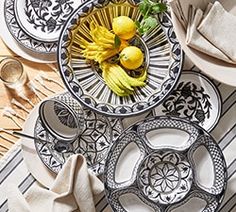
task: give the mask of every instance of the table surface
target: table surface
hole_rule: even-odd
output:
[[[219,145],[222,150],[226,160],[228,171],[228,188],[222,205],[219,211],[222,212],[236,211],[236,156],[235,152],[236,146],[236,88],[217,82],[215,82],[222,96],[222,113],[218,124],[211,132],[211,134],[219,144]],[[16,184],[23,194],[33,185],[37,182],[28,170],[22,156],[20,145],[18,142],[4,159],[0,165],[0,211],[7,211],[7,200],[3,191],[6,185],[12,183]],[[12,120],[3,116],[4,107],[12,106],[17,112],[17,113],[25,118],[27,117],[27,113],[11,105],[11,99],[14,97],[31,111],[32,108],[29,104],[20,98],[15,93],[8,89],[0,82],[0,128],[11,130],[14,129],[20,130]],[[59,75],[48,66],[48,64],[41,64],[28,61],[16,55],[5,46],[5,45],[0,38],[0,59],[7,56],[13,56],[18,58],[22,62],[24,67],[27,72],[29,80],[33,80],[38,75],[40,70],[44,71],[49,77],[59,81],[60,79]],[[0,130],[0,158],[10,149],[17,140],[17,138],[5,133]],[[97,211],[110,211],[105,197],[103,195],[100,200],[96,204]],[[59,92],[63,90],[61,87],[51,82],[45,82],[45,84],[56,92]],[[29,92],[25,93],[35,104],[39,101],[36,96]],[[40,89],[49,96],[54,94],[53,93],[44,88],[39,83],[35,82]],[[195,70],[195,67],[191,63],[185,62],[185,70]],[[14,119],[22,125],[24,122],[16,118]],[[139,120],[140,117],[135,117],[133,121]],[[30,90],[25,87],[25,91]],[[129,122],[125,124],[128,126]],[[42,96],[40,97],[44,98],[46,97]]]
[[[1,129],[14,130],[20,130],[20,126],[19,128],[14,121],[8,118],[3,115],[4,109],[6,107],[12,107],[18,114],[24,118],[27,118],[27,113],[13,105],[11,103],[12,98],[14,98],[27,108],[30,111],[32,108],[28,102],[19,97],[15,91],[11,90],[4,86],[3,82],[0,82],[0,158],[7,152],[18,139],[16,137],[12,136],[7,133],[3,132]],[[33,79],[38,75],[40,71],[44,71],[48,76],[48,77],[58,81],[61,81],[59,76],[48,64],[44,64],[32,62],[25,59],[17,55],[8,48],[4,43],[0,37],[0,60],[7,56],[11,56],[15,57],[21,61],[25,70],[26,70],[28,76],[28,80],[34,80],[35,84],[48,96],[53,95],[53,93],[44,88],[38,83]],[[27,97],[35,104],[40,101],[39,100],[34,93],[30,92],[30,89],[26,86],[24,88],[24,92]],[[53,91],[58,92],[64,90],[59,86],[52,82],[45,82],[46,86],[52,89]],[[16,122],[22,127],[24,121],[18,118],[13,117]],[[47,97],[39,94],[42,99]]]

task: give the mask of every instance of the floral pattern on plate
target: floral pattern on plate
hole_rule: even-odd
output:
[[[183,71],[179,81],[175,88],[165,100],[164,100],[162,104],[155,108],[155,115],[163,115],[174,116],[178,117],[185,118],[197,124],[198,124],[206,130],[211,131],[215,126],[217,124],[221,114],[221,106],[222,108],[221,96],[217,88],[214,84],[209,78],[202,74],[197,72],[191,71]]]

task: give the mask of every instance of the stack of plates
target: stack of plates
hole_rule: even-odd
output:
[[[58,41],[61,29],[65,22],[73,11],[80,5],[81,1],[74,1],[66,0],[62,1],[50,0],[43,1],[37,0],[25,0],[21,1],[17,0],[6,0],[0,3],[0,7],[4,16],[0,18],[1,25],[4,29],[0,31],[1,37],[4,41],[14,52],[23,57],[30,60],[37,62],[55,62],[56,60],[57,41]]]

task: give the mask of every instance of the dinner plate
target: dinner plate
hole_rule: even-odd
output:
[[[123,97],[118,96],[112,91],[108,87],[105,83],[98,65],[90,63],[85,58],[81,56],[80,52],[81,48],[78,43],[79,38],[82,37],[91,43],[91,37],[89,34],[89,23],[93,21],[110,29],[113,18],[122,15],[128,16],[133,20],[142,20],[142,16],[139,10],[137,1],[123,0],[120,1],[116,0],[112,1],[106,0],[90,0],[85,2],[73,13],[64,26],[60,38],[58,46],[58,59],[60,72],[66,86],[70,92],[80,103],[93,110],[104,115],[120,117],[134,116],[148,111],[161,103],[174,87],[178,80],[182,68],[183,58],[183,53],[175,35],[170,17],[167,13],[162,13],[158,18],[160,24],[154,29],[150,31],[141,37],[137,35],[135,38],[138,42],[146,59],[144,67],[147,67],[147,80],[145,86],[135,88],[133,94]]]
[[[56,61],[56,59],[55,55],[49,56],[50,55],[39,54],[35,52],[33,52],[27,49],[22,46],[20,46],[10,33],[8,28],[6,24],[5,16],[4,15],[0,15],[0,27],[1,25],[0,36],[1,38],[4,42],[10,49],[11,50],[22,57],[28,60],[39,63],[52,63]],[[0,1],[0,14],[4,14],[4,5],[5,1]]]
[[[221,100],[221,96],[217,88],[212,81],[212,80],[207,77],[201,73],[192,71],[183,71],[179,81],[175,88],[167,98],[163,102],[163,103],[154,109],[156,115],[166,115],[179,117],[186,118],[194,123],[198,124],[202,127],[207,131],[211,131],[215,127],[219,120],[221,113],[221,108],[222,104]]]
[[[68,152],[59,152],[54,148],[55,144],[58,140],[42,125],[40,118],[38,118],[35,125],[34,136],[42,139],[51,141],[51,143],[43,142],[35,140],[35,146],[39,156],[44,164],[53,172],[58,173],[61,169],[66,160],[73,154],[83,154],[87,161],[88,166],[94,173],[98,175],[103,173],[104,165],[110,145],[120,134],[123,129],[122,122],[118,119],[113,118],[109,118],[95,113],[86,108],[83,108],[84,114],[85,124],[85,128],[79,136],[70,146]],[[62,100],[68,104],[73,108],[78,108],[78,102],[75,100],[68,94],[62,94],[56,97],[57,99]]]
[[[14,0],[14,12],[17,22],[19,26],[28,36],[33,38],[39,41],[46,42],[57,42],[59,37],[60,32],[63,25],[67,19],[74,10],[76,8],[81,4],[81,0],[49,0],[45,1],[35,0]]]
[[[143,212],[160,211],[164,212],[171,211],[179,211],[184,212],[195,211],[207,211],[212,212],[217,210],[223,198],[227,182],[227,173],[225,160],[223,154],[218,145],[208,132],[199,126],[185,119],[162,116],[156,117],[144,120],[135,124],[124,131],[112,145],[106,161],[104,175],[105,190],[108,201],[114,211],[130,211]]]

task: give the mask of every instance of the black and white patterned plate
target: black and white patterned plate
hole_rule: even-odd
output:
[[[14,0],[14,13],[16,17],[16,20],[22,30],[31,37],[39,41],[46,42],[44,41],[50,42],[54,42],[58,41],[59,35],[63,25],[67,19],[74,10],[76,8],[81,4],[81,0],[43,0],[45,1],[39,0]]]
[[[190,71],[183,71],[177,85],[176,84],[175,88],[165,100],[159,106],[154,109],[156,115],[166,115],[179,117],[186,118],[191,121],[198,124],[202,127],[207,131],[211,131],[215,127],[219,120],[221,114],[222,104],[221,100],[221,96],[217,88],[211,80],[206,76],[198,72]]]
[[[51,141],[51,143],[48,143],[35,140],[35,146],[39,156],[44,164],[51,170],[56,173],[60,171],[67,158],[73,154],[80,153],[84,155],[87,161],[88,166],[94,173],[98,175],[103,173],[104,165],[111,143],[116,140],[122,131],[123,130],[123,126],[120,119],[108,118],[90,111],[89,109],[83,108],[85,121],[85,128],[82,132],[80,136],[71,144],[68,152],[64,153],[56,151],[54,147],[55,144],[58,140],[49,133],[47,129],[44,128],[40,119],[38,118],[35,125],[34,133],[35,137],[42,138],[40,139]],[[63,94],[56,97],[57,98],[67,102],[70,106],[77,107],[77,101],[72,98],[69,94]]]
[[[59,69],[66,86],[73,96],[82,104],[95,111],[106,115],[124,117],[140,114],[149,110],[161,103],[173,88],[177,81],[181,71],[183,59],[183,53],[175,35],[170,17],[166,12],[158,16],[160,24],[156,28],[140,38],[141,43],[144,45],[146,50],[145,55],[146,61],[149,61],[148,65],[148,74],[146,86],[142,87],[136,88],[133,94],[126,97],[119,97],[109,89],[102,79],[100,71],[94,65],[90,63],[79,53],[81,49],[78,43],[78,38],[82,37],[91,42],[91,36],[88,35],[89,27],[89,22],[93,21],[110,29],[113,18],[122,15],[126,15],[130,17],[134,20],[141,20],[142,16],[138,9],[138,5],[139,1],[131,0],[90,0],[83,3],[73,14],[68,20],[63,29],[59,41],[58,55]]]
[[[222,201],[226,187],[227,177],[226,164],[222,153],[219,147],[212,137],[201,127],[185,119],[162,116],[158,116],[137,123],[130,127],[121,134],[115,143],[112,144],[105,166],[104,177],[106,195],[109,203],[114,211],[150,211],[167,212],[181,207],[194,198],[201,199],[205,205],[201,211],[208,212],[216,211]],[[213,182],[208,185],[202,184],[197,169],[199,162],[195,155],[203,146],[211,161],[210,166],[212,166],[205,171],[207,180]],[[214,170],[213,177],[209,174],[211,169]],[[185,211],[196,211],[191,208]],[[179,140],[182,140],[181,145]]]
[[[23,0],[25,1],[17,0],[5,0],[4,9],[5,20],[8,28],[11,34],[18,43],[27,50],[39,53],[50,54],[48,55],[55,54],[57,49],[57,43],[61,29],[61,28],[65,21],[74,9],[77,8],[81,1],[77,1],[71,0],[72,1],[66,0],[61,1],[59,0]]]

